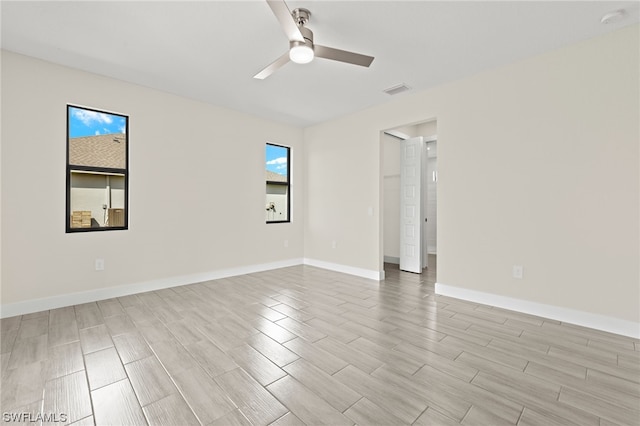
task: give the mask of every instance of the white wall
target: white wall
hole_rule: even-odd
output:
[[[433,118],[438,120],[439,162],[438,205],[438,281],[447,285],[634,322],[640,322],[639,223],[639,37],[637,25],[607,35],[419,93],[403,95],[389,103],[305,129],[306,187],[305,257],[376,271],[382,271],[382,222],[379,215],[366,217],[367,206],[381,206],[383,185],[380,130]],[[510,272],[513,264],[524,265],[524,280],[514,280]],[[334,237],[340,244],[333,250],[329,242]]]
[[[303,258],[303,157],[302,130],[138,86],[2,51],[2,205],[2,305],[8,305],[40,298],[48,298],[86,291],[94,291],[141,283],[158,282],[221,270]],[[129,230],[65,234],[65,159],[67,102],[129,115],[130,159]],[[297,176],[292,195],[292,223],[266,225],[265,218],[264,146],[267,141],[292,146],[292,176]],[[96,258],[105,259],[105,270],[97,273],[93,265]],[[48,214],[41,214],[45,205]]]

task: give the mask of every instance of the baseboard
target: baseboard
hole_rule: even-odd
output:
[[[489,293],[436,283],[435,288],[436,294],[497,307],[551,319],[603,331],[635,338],[640,338],[640,323],[572,309],[493,294]]]
[[[384,259],[384,263],[398,264],[398,266],[400,262],[400,258],[399,257],[387,256],[385,254]]]
[[[159,290],[171,287],[248,274],[304,264],[302,257],[281,261],[224,269],[213,271],[166,278],[137,283],[73,293],[0,305],[0,318],[5,318],[69,306],[151,291]]]
[[[159,290],[171,287],[196,283],[276,269],[304,264],[343,273],[379,281],[384,279],[384,271],[374,271],[306,258],[295,258],[287,260],[239,267],[166,278],[137,283],[73,293],[0,305],[0,318],[4,318],[97,301],[151,291]]]
[[[359,268],[328,262],[312,259],[304,258],[304,264],[338,272],[344,273],[365,278],[379,281],[384,280],[384,271],[378,271]]]

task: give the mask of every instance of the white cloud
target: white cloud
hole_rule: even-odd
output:
[[[287,161],[287,157],[280,157],[266,162],[267,165],[286,165]]]
[[[78,109],[73,109],[73,115],[83,123],[87,126],[91,126],[95,123],[104,124],[112,124],[112,118],[107,114],[94,111]]]
[[[95,135],[100,135],[101,134],[99,130],[96,130],[95,133]]]

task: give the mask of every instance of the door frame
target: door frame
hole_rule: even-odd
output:
[[[400,123],[392,127],[383,128],[379,132],[380,136],[379,141],[380,156],[379,183],[380,192],[379,207],[380,214],[379,231],[379,244],[380,249],[379,254],[380,263],[381,279],[384,280],[385,274],[384,262],[389,262],[395,264],[399,263],[399,258],[394,257],[396,253],[385,251],[385,244],[389,244],[385,237],[385,226],[389,225],[384,213],[385,208],[392,207],[385,204],[388,200],[388,195],[385,190],[384,183],[387,176],[385,173],[385,165],[388,159],[384,154],[385,135],[401,140],[410,138],[410,135],[406,133],[409,127],[432,123],[436,124],[433,130],[422,130],[425,146],[427,142],[438,141],[437,129],[438,117],[434,116],[422,120],[406,123]],[[427,260],[429,260],[427,243],[425,234],[425,251]],[[393,159],[396,158],[392,156],[391,160],[394,165]],[[438,226],[436,222],[436,232]],[[400,176],[398,175],[388,175],[391,176]],[[386,253],[390,253],[388,257]],[[437,265],[429,265],[434,267]]]

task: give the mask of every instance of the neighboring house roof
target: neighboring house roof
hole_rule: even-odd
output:
[[[266,181],[269,182],[278,182],[287,183],[287,177],[283,175],[267,170],[266,171]]]
[[[119,133],[117,134],[111,134],[71,138],[69,140],[69,161],[70,165],[122,169],[126,169],[126,153],[127,149],[126,144],[127,139],[125,134]]]

